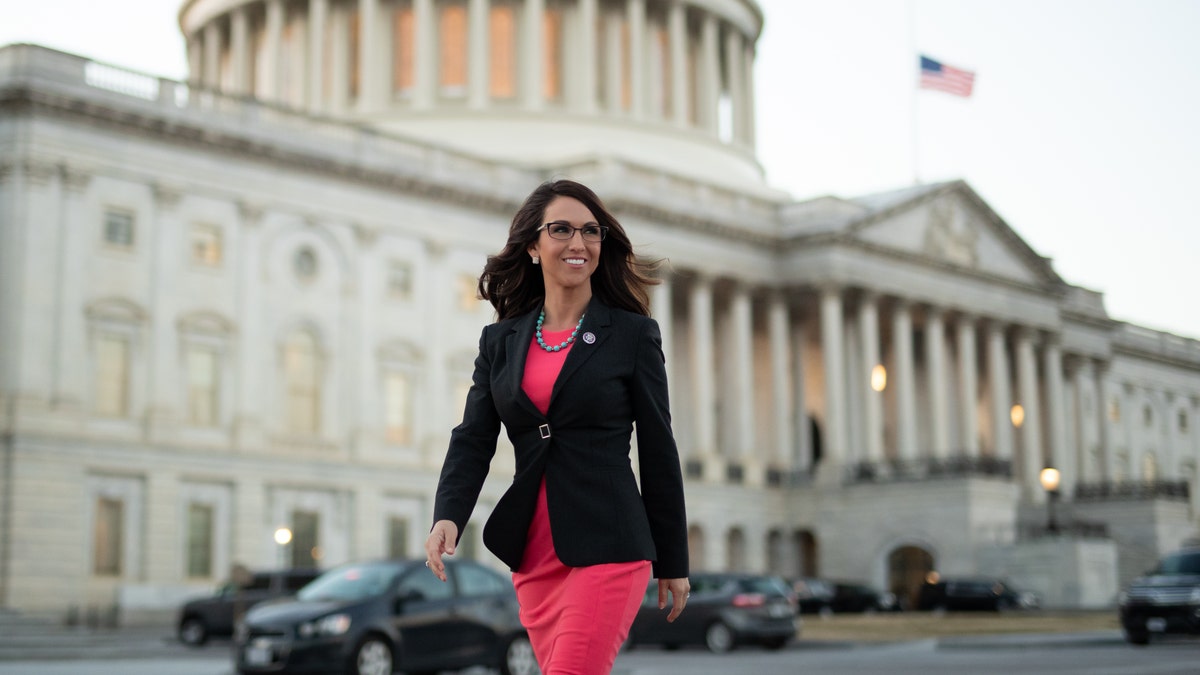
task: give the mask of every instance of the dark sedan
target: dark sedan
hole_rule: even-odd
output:
[[[651,580],[641,607],[632,625],[626,647],[644,644],[658,644],[670,649],[686,644],[702,644],[715,653],[727,652],[742,644],[757,644],[772,649],[779,649],[798,636],[800,620],[796,615],[796,599],[788,585],[780,578],[760,575],[725,573],[701,573],[690,576],[691,595],[682,614],[672,624],[666,621],[667,609],[658,610],[658,584]]]
[[[1150,642],[1151,636],[1171,633],[1200,635],[1200,547],[1193,547],[1174,552],[1162,558],[1156,567],[1143,576],[1135,579],[1119,594],[1119,617],[1126,640],[1132,644],[1145,645]]]
[[[528,637],[519,622],[517,602],[509,579],[474,562],[447,560],[448,582],[439,582],[420,560],[410,561],[383,561],[344,565],[320,576],[292,598],[262,603],[250,611],[236,633],[234,660],[238,673],[294,673],[366,675],[388,675],[398,670],[429,673],[478,666],[499,668],[504,675],[531,675],[538,672]]]

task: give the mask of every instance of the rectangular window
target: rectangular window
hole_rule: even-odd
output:
[[[407,445],[411,443],[411,391],[409,378],[405,373],[393,372],[387,374],[385,378],[386,432],[387,443],[398,445]]]
[[[294,337],[286,347],[285,362],[288,402],[288,428],[292,433],[315,434],[319,428],[319,415],[320,393],[316,343],[310,335],[302,333]]]
[[[443,7],[441,11],[439,36],[440,66],[440,84],[442,95],[456,97],[465,95],[467,80],[467,16],[465,7],[458,4],[451,4]]]
[[[124,504],[120,499],[104,497],[97,498],[93,535],[93,573],[97,576],[107,576],[114,577],[122,575],[122,562]]]
[[[319,544],[319,514],[311,511],[295,510],[292,515],[293,529],[292,552],[291,561],[292,567],[303,568],[309,568],[318,567],[322,556]]]
[[[397,299],[410,299],[412,290],[412,268],[408,263],[399,261],[392,261],[389,265],[388,269],[387,286],[387,296]]]
[[[214,426],[218,423],[219,379],[219,352],[215,349],[206,347],[192,346],[187,349],[188,405],[188,422],[196,426]]]
[[[555,101],[560,99],[562,95],[562,61],[563,57],[562,40],[563,17],[561,9],[553,8],[547,8],[543,15],[543,30],[544,48],[543,61],[545,65],[545,76],[543,94],[546,100]]]
[[[118,210],[106,210],[104,218],[104,242],[110,245],[123,248],[132,248],[134,244],[134,215],[130,212]]]
[[[95,400],[95,409],[98,414],[113,417],[123,417],[128,414],[129,358],[129,340],[118,335],[102,335],[97,339],[96,350]]]
[[[406,4],[397,7],[394,12],[393,27],[393,89],[396,94],[411,95],[414,85],[414,67],[415,59],[414,40],[415,30],[413,10]]]
[[[514,8],[508,4],[491,6],[489,18],[489,59],[490,67],[489,90],[491,97],[498,99],[513,99],[516,95],[516,41]]]
[[[187,566],[187,576],[191,578],[212,578],[213,572],[214,508],[208,504],[194,502],[189,505],[188,511],[187,548],[186,554]]]
[[[388,557],[394,559],[404,559],[408,557],[408,538],[409,522],[407,518],[396,516],[391,516],[388,521]]]
[[[222,262],[222,234],[220,228],[210,225],[197,225],[192,228],[191,239],[192,258],[195,263],[210,267],[219,267]]]

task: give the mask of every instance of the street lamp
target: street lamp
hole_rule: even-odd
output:
[[[280,569],[285,569],[287,566],[286,554],[287,546],[292,540],[292,531],[286,527],[280,527],[274,533],[274,539],[278,546],[278,564]]]
[[[1054,502],[1059,498],[1059,493],[1058,489],[1060,484],[1061,476],[1059,471],[1052,467],[1046,467],[1040,473],[1039,478],[1041,485],[1047,494],[1048,519],[1047,528],[1047,533],[1058,533],[1058,527],[1055,519]]]

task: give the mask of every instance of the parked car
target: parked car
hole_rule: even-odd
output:
[[[302,589],[295,597],[263,602],[249,612],[236,631],[233,658],[237,673],[386,675],[397,670],[431,672],[481,666],[500,669],[502,675],[531,675],[539,672],[527,634],[519,623],[517,601],[509,578],[474,562],[446,560],[448,582],[440,582],[419,559],[378,561],[350,564],[330,570]]]
[[[815,578],[806,577],[792,580],[792,587],[797,599],[797,609],[799,614],[818,614],[832,611],[831,605],[835,590],[833,584],[826,580]]]
[[[1200,634],[1200,547],[1191,547],[1174,552],[1162,558],[1154,568],[1141,577],[1135,579],[1118,595],[1119,615],[1125,638],[1130,644],[1147,645],[1153,634],[1179,633],[1186,634]]]
[[[836,581],[831,582],[833,593],[828,605],[833,613],[868,613],[882,611],[896,611],[900,610],[895,594],[879,590],[861,582],[847,581]]]
[[[626,642],[626,648],[644,644],[658,644],[670,649],[686,644],[702,644],[715,653],[727,652],[742,644],[758,644],[771,649],[781,648],[799,635],[800,620],[796,615],[796,600],[788,585],[779,577],[748,574],[722,573],[695,573],[690,577],[691,593],[684,612],[672,623],[666,621],[667,610],[658,610],[658,581],[651,580]]]
[[[1040,599],[1032,592],[1018,590],[1005,580],[991,577],[944,577],[934,580],[930,580],[923,584],[918,593],[917,608],[921,610],[980,611],[998,611],[1018,609],[1033,609],[1040,606]]]
[[[241,585],[231,581],[220,586],[212,596],[190,600],[182,606],[177,623],[177,634],[180,641],[193,646],[203,645],[211,636],[232,636],[236,614],[243,613],[259,602],[292,594],[319,575],[321,571],[314,569],[287,569],[252,573]]]

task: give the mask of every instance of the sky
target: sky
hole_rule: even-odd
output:
[[[1200,0],[757,0],[766,18],[755,67],[758,152],[769,184],[802,199],[823,195],[851,197],[927,182],[963,179],[1069,283],[1102,292],[1111,317],[1200,339],[1200,229],[1193,195],[1200,193],[1200,89]],[[182,79],[188,70],[176,16],[181,0],[0,0],[0,44],[32,42],[156,75]],[[977,72],[975,92],[969,99],[916,88],[918,55],[922,53],[953,66]]]

